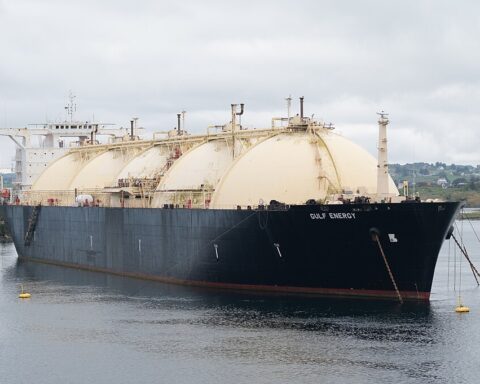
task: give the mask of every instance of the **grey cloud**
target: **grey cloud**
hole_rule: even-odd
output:
[[[286,111],[284,99],[288,94],[305,95],[307,112],[335,123],[338,129],[375,154],[376,148],[376,112],[384,108],[391,113],[390,139],[391,161],[442,161],[480,163],[477,149],[480,143],[475,132],[480,120],[478,109],[480,94],[478,81],[480,21],[480,5],[472,1],[449,2],[445,1],[184,1],[180,2],[162,1],[22,1],[0,1],[0,47],[4,57],[0,62],[0,126],[23,126],[46,118],[59,119],[64,117],[63,107],[70,88],[78,95],[79,117],[85,120],[95,114],[98,119],[125,125],[131,116],[139,116],[143,124],[153,131],[175,126],[175,113],[187,109],[188,129],[200,133],[209,123],[221,123],[228,119],[228,107],[231,102],[245,102],[247,106],[244,123],[250,126],[269,126],[270,117]]]

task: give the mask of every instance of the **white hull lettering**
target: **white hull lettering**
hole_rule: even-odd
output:
[[[356,219],[356,214],[354,213],[330,213],[329,212],[328,217],[326,213],[310,213],[310,218],[313,220],[323,220],[327,218],[332,219],[337,219],[344,220],[342,219],[351,220]]]
[[[355,219],[355,213],[329,213],[329,217],[332,219]]]

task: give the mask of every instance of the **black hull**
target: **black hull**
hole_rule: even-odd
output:
[[[27,260],[167,282],[211,287],[311,294],[397,298],[392,281],[388,273],[377,243],[372,240],[372,229],[376,230],[401,295],[404,299],[429,300],[435,266],[440,248],[459,208],[459,203],[403,203],[393,204],[292,206],[287,210],[267,210],[133,209],[112,208],[42,207],[30,245],[25,245],[25,237],[33,206],[1,206],[0,211],[10,227],[19,258]]]

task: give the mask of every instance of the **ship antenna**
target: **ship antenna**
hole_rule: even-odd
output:
[[[70,90],[69,95],[69,103],[66,107],[65,105],[65,110],[67,110],[67,114],[68,114],[70,118],[70,122],[73,122],[73,115],[75,111],[76,113],[76,105],[75,100],[76,96]]]

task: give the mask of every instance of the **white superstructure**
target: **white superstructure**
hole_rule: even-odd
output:
[[[129,128],[114,128],[109,125],[96,122],[82,121],[74,121],[72,116],[77,107],[73,104],[74,96],[70,95],[70,103],[66,108],[71,121],[55,122],[50,122],[43,124],[34,124],[27,128],[8,128],[0,129],[0,135],[9,137],[16,143],[16,151],[14,161],[15,180],[14,185],[14,195],[20,195],[24,192],[29,190],[38,177],[52,161],[61,157],[73,146],[82,146],[96,141],[96,136],[109,136],[111,141],[128,136]]]

